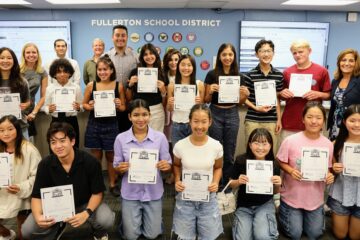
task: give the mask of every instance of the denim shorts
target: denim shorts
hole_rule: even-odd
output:
[[[114,147],[114,143],[117,135],[118,133],[118,123],[116,120],[112,121],[106,121],[102,122],[97,119],[93,118],[89,118],[85,134],[85,147],[91,149],[99,149],[107,151],[113,151]]]
[[[181,199],[181,193],[178,193],[176,197],[176,202],[174,211],[172,231],[178,235],[180,239],[185,240],[194,240],[198,235],[198,239],[205,240],[214,240],[223,232],[222,219],[217,203],[215,193],[211,193],[209,202],[186,201]]]
[[[327,202],[327,204],[335,214],[343,216],[353,216],[357,218],[360,218],[360,207],[355,205],[353,206],[348,207],[344,206],[337,200],[329,196]]]

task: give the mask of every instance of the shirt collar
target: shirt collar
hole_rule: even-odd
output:
[[[134,142],[138,142],[138,141],[134,135],[133,133],[132,126],[126,133],[125,142],[127,143]],[[153,142],[154,142],[155,138],[155,132],[152,128],[148,127],[148,133],[146,137],[145,137],[143,141],[149,140]]]
[[[255,68],[258,72],[259,73],[263,73],[261,70],[260,65],[259,63]],[[269,73],[273,73],[273,67],[270,63],[270,69]]]
[[[79,157],[79,150],[74,148],[74,162],[73,160],[71,168],[73,168],[73,166],[75,166],[83,162],[83,158]],[[52,160],[51,165],[53,167],[60,167],[62,168],[61,162],[60,161],[56,155],[52,153],[50,156]]]

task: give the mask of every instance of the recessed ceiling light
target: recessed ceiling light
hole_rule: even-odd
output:
[[[32,4],[28,2],[23,0],[14,0],[10,1],[6,0],[0,0],[0,4],[3,5],[28,5]]]
[[[322,6],[337,6],[348,5],[353,4],[359,2],[359,0],[289,0],[287,1],[282,3],[282,5],[305,5]]]
[[[45,0],[48,2],[52,4],[114,4],[121,3],[120,0]]]

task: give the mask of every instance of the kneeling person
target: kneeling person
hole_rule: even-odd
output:
[[[100,239],[104,240],[108,239],[107,229],[113,226],[115,215],[105,203],[102,203],[103,193],[105,189],[100,163],[91,155],[83,151],[73,148],[76,135],[73,128],[69,124],[62,122],[54,122],[50,127],[47,133],[47,140],[53,153],[41,161],[39,164],[32,195],[31,205],[32,213],[26,220],[22,228],[22,234],[25,239],[59,239],[67,223],[76,228],[88,221],[94,231],[94,239]],[[50,187],[67,185],[69,184],[73,185],[76,214],[62,222],[57,222],[53,219],[45,219],[42,208],[40,189]]]

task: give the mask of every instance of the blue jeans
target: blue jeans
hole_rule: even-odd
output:
[[[209,202],[187,201],[181,199],[181,193],[178,193],[176,197],[176,201],[173,218],[173,224],[172,231],[176,233],[181,240],[194,240],[198,235],[198,239],[205,240],[213,240],[217,238],[223,231],[222,220],[219,209],[217,203],[215,193],[211,193]]]
[[[311,211],[306,211],[308,210],[294,208],[286,204],[285,202],[281,201],[279,209],[279,223],[283,231],[286,235],[292,239],[297,240],[301,239],[302,232],[304,231],[307,236],[309,240],[315,240],[319,238],[323,234],[324,224],[324,213],[323,206]]]
[[[233,107],[225,109],[216,106],[211,103],[210,107],[212,115],[212,124],[209,129],[209,136],[219,141],[223,146],[224,153],[223,162],[223,177],[221,183],[221,185],[225,186],[229,180],[234,161],[234,157],[236,146],[239,127],[239,116],[238,109],[237,105]]]
[[[122,206],[121,210],[122,214],[122,220],[121,224],[119,228],[122,239],[135,240],[142,234],[148,239],[155,239],[158,235],[162,234],[163,229],[162,224],[162,199],[143,202],[136,200],[128,200],[122,199]]]
[[[275,207],[272,199],[260,206],[246,207],[241,207],[237,208],[234,216],[234,220],[232,230],[234,240],[251,240],[253,239],[260,240],[277,239],[278,237],[277,224],[275,214]]]
[[[185,138],[191,134],[191,128],[189,124],[190,123],[181,123],[173,122],[172,125],[172,130],[171,141],[173,146],[180,140]]]

